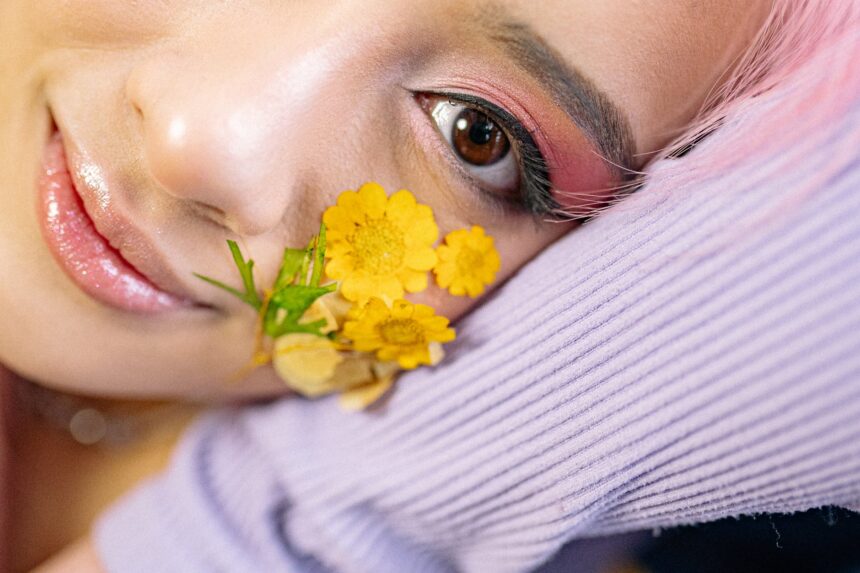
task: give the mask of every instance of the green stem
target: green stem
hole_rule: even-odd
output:
[[[315,253],[315,257],[312,276],[310,285],[315,287],[319,286],[323,272],[326,246],[326,227],[324,223],[322,223],[319,231]]]

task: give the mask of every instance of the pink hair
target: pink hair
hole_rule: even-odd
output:
[[[748,239],[765,228],[804,207],[809,196],[824,188],[833,176],[860,157],[860,128],[843,123],[860,99],[860,0],[776,0],[766,21],[726,82],[707,99],[700,113],[688,130],[673,142],[649,164],[637,184],[647,183],[647,189],[633,208],[641,208],[671,193],[695,191],[698,182],[736,172],[757,173],[763,177],[795,168],[809,169],[798,162],[827,145],[826,162],[815,165],[815,174],[798,176],[794,187],[782,189],[770,208],[738,221],[721,236],[695,252],[687,252],[686,256],[705,256],[721,249],[726,242]],[[622,200],[605,208],[626,209],[628,204]],[[692,153],[676,159],[678,151],[693,147]],[[703,136],[707,139],[696,149]],[[746,113],[755,106],[755,113]]]
[[[860,11],[856,0],[774,0],[771,11],[754,40],[738,62],[730,76],[705,102],[699,115],[687,131],[669,145],[656,159],[665,158],[677,150],[693,145],[702,135],[719,128],[722,123],[741,114],[754,101],[773,97],[780,99],[767,117],[759,118],[750,129],[734,130],[731,137],[701,156],[670,171],[682,181],[729,168],[739,163],[776,154],[788,147],[814,144],[816,132],[842,117],[860,93]],[[834,157],[833,166],[837,168],[855,156],[856,151],[846,147],[837,151],[845,156]]]
[[[765,162],[791,149],[795,152],[819,145],[860,94],[860,0],[773,0],[770,12],[749,47],[736,62],[728,76],[708,97],[696,117],[685,131],[654,156],[639,176],[615,189],[618,195],[615,200],[591,212],[625,208],[621,196],[647,182],[653,198],[680,188],[689,189],[698,181],[730,171],[750,162]],[[801,203],[802,196],[813,191],[847,163],[855,159],[860,148],[860,130],[855,130],[851,144],[834,149],[831,160],[814,182],[804,182],[804,188],[786,194],[786,200],[775,206],[776,211]],[[768,105],[771,112],[759,115],[741,129],[721,130],[721,126],[743,119],[745,111],[753,105]],[[720,143],[707,145],[707,151],[673,159],[717,131]],[[594,198],[605,196],[605,190],[577,195]]]

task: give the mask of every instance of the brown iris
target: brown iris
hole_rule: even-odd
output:
[[[452,144],[457,153],[464,161],[477,166],[489,166],[504,158],[510,150],[510,142],[503,130],[499,128],[493,120],[479,110],[467,108],[460,112],[454,122],[452,130]]]

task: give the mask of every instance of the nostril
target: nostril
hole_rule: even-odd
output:
[[[142,107],[138,103],[133,100],[129,100],[133,115],[134,115],[139,123],[143,122],[145,118],[144,113]]]
[[[189,62],[178,62],[171,66],[157,64],[156,59],[140,63],[130,74],[126,87],[127,111],[131,120],[136,122],[142,150],[142,162],[149,178],[160,191],[178,200],[192,212],[219,226],[241,235],[257,235],[267,232],[279,224],[290,195],[277,184],[286,174],[281,130],[269,127],[276,122],[266,100],[249,99],[245,90],[234,81],[194,69],[189,74],[174,74],[175,70],[183,67]],[[202,88],[200,81],[220,82],[208,90]]]
[[[137,116],[141,119],[145,117],[145,110],[149,102],[146,96],[147,90],[145,89],[147,72],[144,65],[139,65],[132,70],[126,80],[125,87],[125,96]]]
[[[191,201],[189,204],[191,210],[199,217],[204,220],[209,221],[223,229],[231,232],[235,232],[230,220],[229,215],[223,210],[219,208],[200,201]]]

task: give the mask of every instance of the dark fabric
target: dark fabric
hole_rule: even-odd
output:
[[[860,514],[833,507],[826,507],[790,515],[782,514],[767,514],[751,517],[724,519],[708,524],[675,528],[661,532],[634,561],[650,573],[745,573],[790,572],[835,573],[860,572]]]

